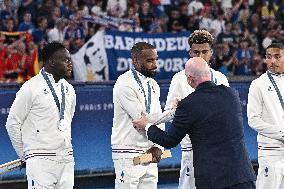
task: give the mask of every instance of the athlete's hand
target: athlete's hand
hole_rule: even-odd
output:
[[[170,105],[170,106],[172,109],[176,109],[178,105],[181,100],[181,98],[177,97],[176,97]]]
[[[149,121],[148,120],[148,119],[144,113],[142,111],[141,116],[141,118],[136,120],[134,120],[132,121],[134,128],[142,129],[146,129],[145,128]]]
[[[153,148],[148,149],[146,153],[151,153],[153,158],[151,163],[156,163],[160,162],[162,153],[162,150],[160,148],[156,147],[151,147]]]

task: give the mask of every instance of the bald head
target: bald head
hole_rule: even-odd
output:
[[[203,58],[199,57],[192,57],[194,58],[190,58],[185,65],[185,73],[188,79],[189,79],[189,82],[190,86],[193,82],[196,86],[191,86],[194,88],[196,88],[199,84],[204,82],[206,81],[210,81],[211,79],[210,67],[209,67],[207,63]],[[191,77],[190,79],[188,78]]]

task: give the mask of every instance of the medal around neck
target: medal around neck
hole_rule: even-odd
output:
[[[62,119],[59,121],[58,128],[60,131],[65,131],[67,127],[66,121],[63,119]]]

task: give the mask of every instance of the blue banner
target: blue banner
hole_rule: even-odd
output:
[[[72,141],[75,159],[75,168],[76,174],[88,174],[92,172],[106,172],[113,171],[113,164],[111,154],[111,145],[110,141],[113,116],[113,108],[112,95],[113,83],[108,84],[82,85],[75,85],[74,84],[77,96],[77,101],[76,110],[72,124]],[[9,109],[15,97],[15,94],[18,89],[17,87],[13,88],[0,90],[0,164],[13,160],[18,158],[12,146],[5,128],[5,123],[8,115]],[[251,160],[256,162],[257,158],[257,148],[256,133],[248,126],[246,112],[247,96],[250,82],[230,82],[230,85],[238,91],[242,102],[245,134],[245,141]],[[170,149],[174,157],[163,160],[159,163],[159,167],[166,167],[168,168],[180,166],[181,155],[180,146]],[[169,83],[160,84],[161,90],[161,103],[164,108],[168,91]],[[0,179],[8,179],[12,177],[24,176],[25,172],[23,171],[17,170],[6,174],[0,175]]]
[[[188,60],[189,56],[188,54],[189,46],[187,41],[190,34],[189,32],[171,33],[151,34],[143,33],[110,31],[106,31],[104,38],[104,43],[107,55],[109,66],[109,80],[116,80],[118,76],[131,68],[132,64],[130,51],[132,47],[135,43],[143,41],[151,44],[157,48],[159,58],[157,62],[158,66],[158,71],[157,75],[154,79],[161,80],[165,80],[172,77],[175,73],[184,68],[184,63]]]

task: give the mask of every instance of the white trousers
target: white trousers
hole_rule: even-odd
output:
[[[193,164],[193,151],[182,151],[182,156],[180,173],[179,184],[179,189],[195,189],[194,169]]]
[[[133,163],[133,159],[128,158],[130,159],[121,159],[113,160],[114,164],[115,172],[116,176],[115,183],[115,189],[157,189],[158,177],[158,171],[157,164],[155,163],[151,163],[144,165],[138,165],[134,166]]]
[[[26,164],[26,172],[28,183],[28,189],[73,189],[74,183],[74,160],[73,156],[67,156],[62,159],[58,160],[58,158],[36,157],[31,158],[27,159]]]
[[[256,189],[283,189],[284,187],[284,158],[282,157],[276,157],[270,156],[272,157],[259,158],[259,166],[257,179],[256,184]]]

